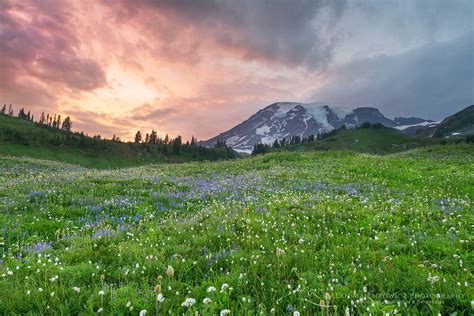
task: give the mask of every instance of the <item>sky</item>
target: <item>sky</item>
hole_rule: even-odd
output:
[[[265,106],[278,101],[319,102],[353,108],[363,106],[377,107],[386,117],[415,116],[438,120],[474,103],[474,1],[470,0],[239,0],[220,1],[216,0],[0,0],[0,103],[13,104],[16,110],[22,107],[29,108],[38,118],[41,112],[71,116],[74,130],[110,138],[114,133],[124,139],[131,139],[137,130],[147,132],[154,128],[160,134],[181,135],[187,140],[193,135],[200,139],[207,139],[231,128]]]

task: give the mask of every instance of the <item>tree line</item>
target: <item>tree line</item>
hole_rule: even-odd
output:
[[[110,140],[104,139],[99,135],[89,136],[83,132],[72,132],[72,120],[68,115],[63,121],[61,115],[56,114],[52,115],[43,112],[38,121],[34,121],[34,116],[23,108],[19,110],[17,115],[14,115],[14,111],[12,106],[7,107],[5,103],[1,111],[1,114],[21,119],[30,121],[39,126],[56,131],[61,133],[49,134],[42,130],[32,135],[24,135],[24,133],[12,128],[0,128],[0,132],[3,133],[5,139],[10,142],[24,145],[28,145],[32,143],[46,143],[57,146],[69,146],[89,150],[95,152],[101,152],[114,149],[115,150],[119,149],[136,153],[147,156],[160,155],[166,156],[171,155],[179,156],[183,154],[193,159],[202,160],[206,159],[210,160],[234,158],[238,155],[230,147],[226,146],[224,142],[215,146],[215,148],[209,148],[199,145],[197,139],[193,136],[189,141],[184,141],[180,135],[172,139],[167,133],[163,138],[154,129],[150,132],[143,135],[141,131],[137,131],[132,142],[123,142],[120,138],[114,134]]]
[[[322,140],[335,135],[342,130],[346,130],[347,128],[345,124],[337,128],[327,132],[322,132],[315,134],[308,135],[310,136],[295,135],[289,138],[276,139],[272,144],[267,144],[261,143],[255,144],[251,155],[264,154],[273,150],[285,147],[292,145],[314,142],[318,140]],[[370,128],[379,130],[385,127],[380,123],[372,123],[366,122],[356,127],[356,129],[365,129]]]
[[[28,109],[28,112],[25,112],[24,108],[21,108],[16,116],[21,119],[26,120],[54,128],[59,129],[70,132],[72,128],[72,120],[68,115],[62,122],[61,115],[54,114],[54,116],[48,113],[45,115],[44,111],[37,122],[34,121],[34,116]],[[13,108],[11,104],[9,105],[8,110],[6,104],[4,104],[0,113],[4,115],[15,116]]]

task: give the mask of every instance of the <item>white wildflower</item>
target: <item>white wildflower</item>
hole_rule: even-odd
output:
[[[197,301],[193,298],[186,298],[186,300],[180,305],[184,307],[189,307],[193,306],[196,302]]]
[[[211,286],[207,288],[207,291],[208,293],[216,291],[216,288],[213,286]]]
[[[222,284],[221,289],[221,293],[225,290],[229,288],[229,285],[227,283],[223,283],[225,284]]]
[[[157,301],[161,303],[165,300],[165,299],[162,293],[159,293],[157,296]]]

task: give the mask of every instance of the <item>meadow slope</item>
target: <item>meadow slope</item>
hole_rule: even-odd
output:
[[[474,182],[474,145],[448,145],[422,148],[403,153],[381,156],[339,151],[295,153],[283,152],[233,161],[148,166],[111,170],[95,170],[54,162],[23,158],[0,157],[0,222],[2,229],[0,237],[0,314],[106,314],[135,315],[145,310],[148,315],[165,313],[213,315],[217,314],[252,315],[257,313],[283,315],[298,311],[301,315],[385,313],[432,314],[456,312],[460,315],[472,313],[472,241]]]

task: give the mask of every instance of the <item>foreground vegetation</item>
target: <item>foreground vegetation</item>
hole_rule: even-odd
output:
[[[142,314],[215,314],[250,315],[255,313],[308,315],[319,314],[445,314],[455,312],[459,315],[472,313],[472,235],[474,184],[474,145],[447,145],[419,149],[394,155],[378,156],[339,151],[297,153],[283,152],[235,161],[150,166],[115,170],[93,170],[71,165],[25,158],[0,157],[0,221],[1,227],[0,314],[64,314],[95,313],[133,315]]]

